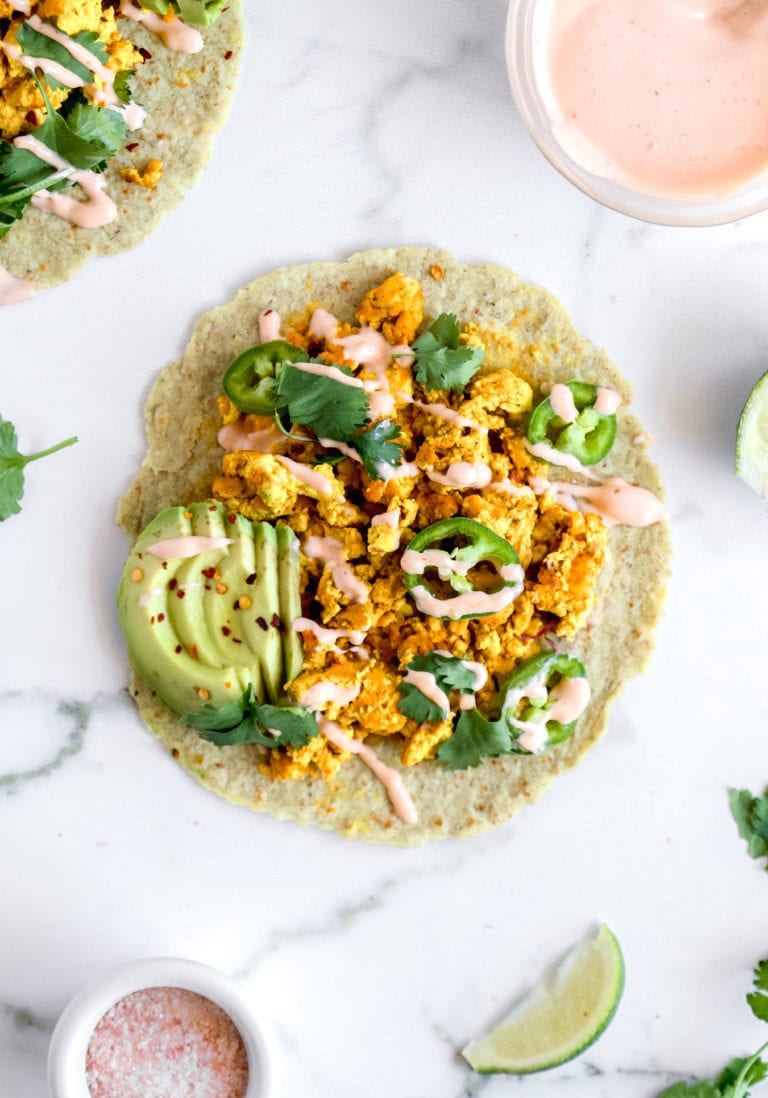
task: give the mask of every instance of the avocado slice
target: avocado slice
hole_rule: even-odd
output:
[[[293,628],[293,622],[302,615],[300,591],[300,575],[299,542],[294,532],[289,526],[281,525],[276,528],[277,544],[278,586],[280,607],[279,614],[284,627],[282,635],[284,674],[285,681],[289,682],[300,672],[303,665],[303,648],[300,635]]]
[[[238,675],[232,667],[212,666],[191,654],[177,633],[170,604],[180,601],[175,594],[178,583],[178,571],[185,558],[158,556],[147,551],[149,547],[159,542],[186,539],[192,535],[190,512],[178,506],[161,512],[142,533],[128,558],[117,594],[118,610],[131,661],[137,671],[165,703],[179,713],[188,714],[200,712],[206,703],[219,707],[240,696],[248,683],[248,675]]]
[[[253,648],[258,651],[266,695],[271,704],[279,704],[285,679],[283,666],[282,629],[278,583],[277,535],[274,527],[266,521],[253,526],[254,560],[253,582],[250,586],[252,605],[248,613],[243,615],[243,626]]]
[[[301,669],[302,653],[299,637],[290,630],[290,624],[300,613],[298,547],[296,537],[287,526],[276,531],[269,523],[254,524],[241,516],[228,513],[216,500],[163,510],[144,530],[127,560],[117,596],[120,619],[133,666],[166,704],[182,715],[200,714],[207,702],[217,708],[240,697],[249,685],[258,701],[281,702],[288,668],[292,677]],[[170,542],[159,556],[147,550],[157,542]]]

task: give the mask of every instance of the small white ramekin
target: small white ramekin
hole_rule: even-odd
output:
[[[124,965],[107,973],[84,988],[63,1011],[51,1038],[48,1057],[48,1081],[51,1098],[91,1098],[85,1071],[87,1047],[98,1022],[113,1005],[131,993],[149,988],[170,987],[196,992],[217,1004],[232,1020],[242,1037],[248,1057],[249,1080],[245,1098],[278,1098],[278,1061],[276,1043],[270,1026],[261,1015],[257,1015],[245,991],[236,980],[211,967],[188,959],[167,957],[142,959]]]
[[[594,173],[571,156],[560,140],[542,74],[546,70],[541,51],[545,49],[542,25],[549,0],[510,0],[506,32],[506,59],[511,89],[519,114],[541,152],[560,173],[583,192],[607,207],[647,222],[664,225],[703,226],[732,222],[768,208],[768,171],[755,177],[736,190],[719,196],[667,196],[646,192]]]

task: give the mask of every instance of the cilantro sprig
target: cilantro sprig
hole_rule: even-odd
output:
[[[238,700],[226,704],[219,708],[206,703],[201,714],[183,716],[182,722],[194,728],[201,737],[219,746],[227,746],[253,743],[272,748],[283,746],[302,747],[320,733],[314,713],[300,707],[278,706],[256,702],[253,692],[253,687],[249,685]]]
[[[276,400],[278,415],[286,415],[292,423],[309,427],[319,436],[345,441],[368,421],[369,399],[364,389],[357,385],[353,386],[329,376],[309,373],[289,363],[284,363],[278,375]],[[340,375],[352,376],[352,371],[345,367],[336,367]]]
[[[761,1058],[768,1045],[767,1040],[751,1057],[733,1059],[715,1080],[700,1080],[689,1083],[679,1082],[665,1089],[657,1098],[748,1098],[751,1087],[768,1077],[768,1065]],[[768,1022],[768,959],[759,962],[754,971],[753,991],[746,996],[746,1000],[756,1018],[761,1021]]]
[[[453,690],[457,690],[464,694],[470,694],[474,692],[476,677],[472,669],[467,667],[461,658],[436,652],[432,652],[425,656],[417,656],[407,666],[409,671],[426,672],[433,676],[438,687],[447,695]],[[420,723],[441,720],[445,715],[439,705],[420,691],[415,684],[402,682],[397,686],[402,696],[397,705],[404,715]]]
[[[737,825],[740,836],[747,842],[749,855],[755,859],[768,858],[768,788],[761,797],[754,796],[749,790],[731,789],[729,794],[731,811]],[[768,873],[768,862],[765,867]]]
[[[16,39],[24,54],[33,57],[51,61],[65,68],[87,83],[94,81],[92,71],[75,58],[66,47],[49,36],[36,30],[26,22],[22,22],[16,29]],[[105,45],[95,31],[83,31],[71,37],[73,41],[93,55],[95,59],[103,64],[107,62],[109,56]],[[45,80],[52,90],[64,86],[48,73]]]
[[[188,25],[200,28],[206,27],[214,23],[220,16],[228,0],[139,0],[140,7],[164,16],[170,11],[184,20]]]
[[[441,313],[430,328],[415,340],[412,346],[415,357],[415,377],[425,389],[462,391],[480,367],[484,359],[484,349],[469,345],[461,345],[458,317],[450,313]]]
[[[0,418],[0,522],[21,511],[20,501],[24,492],[25,466],[31,462],[51,454],[78,441],[77,437],[72,437],[42,451],[29,455],[22,455],[18,450],[18,438],[12,422]]]
[[[102,171],[109,159],[122,147],[128,132],[126,122],[118,112],[100,108],[78,97],[68,107],[66,115],[53,109],[43,83],[35,76],[46,106],[45,119],[31,134],[64,160],[71,167],[55,169],[29,151],[9,142],[0,142],[0,240],[22,215],[32,196],[41,189],[58,190],[68,185],[72,169]]]

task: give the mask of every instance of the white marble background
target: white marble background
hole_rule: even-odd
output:
[[[728,814],[727,788],[768,783],[766,675],[768,520],[758,499],[732,476],[734,428],[743,397],[768,364],[768,214],[724,228],[689,230],[649,227],[600,208],[561,180],[535,150],[512,107],[503,63],[504,0],[287,0],[273,7],[247,0],[249,41],[238,96],[209,173],[153,240],[125,256],[93,263],[69,284],[0,314],[0,414],[17,424],[23,449],[35,450],[77,432],[79,445],[29,469],[23,511],[0,529],[0,1097],[44,1098],[46,1044],[58,1013],[85,980],[126,959],[164,953],[192,956],[243,977],[274,1021],[282,1048],[285,1098],[502,1098],[650,1098],[675,1078],[715,1073],[730,1056],[755,1050],[764,1034],[744,1003],[753,964],[768,953],[768,877],[749,859]],[[606,347],[635,386],[635,408],[652,434],[668,487],[675,542],[674,578],[655,660],[614,709],[609,735],[584,764],[515,821],[487,837],[408,852],[362,845],[252,815],[208,795],[171,761],[138,722],[125,693],[125,660],[112,600],[127,544],[113,522],[116,500],[143,456],[141,403],[156,372],[182,350],[194,319],[276,265],[402,243],[448,246],[461,260],[503,262],[557,293],[587,336]],[[623,943],[628,970],[624,1001],[608,1032],[586,1055],[557,1071],[523,1079],[474,1077],[456,1053],[601,921],[608,922]]]

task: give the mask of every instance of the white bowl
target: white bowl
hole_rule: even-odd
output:
[[[665,225],[702,226],[728,223],[768,208],[768,171],[754,178],[739,189],[722,196],[709,197],[698,195],[692,197],[664,196],[633,188],[594,173],[572,158],[558,139],[542,78],[543,29],[541,25],[546,0],[509,0],[506,37],[506,55],[510,84],[518,111],[541,152],[562,175],[586,194],[606,206],[644,221]]]
[[[150,958],[129,963],[109,972],[83,989],[67,1006],[59,1019],[51,1039],[48,1057],[48,1081],[51,1098],[91,1098],[85,1074],[86,1054],[91,1036],[98,1022],[113,1005],[131,993],[147,988],[170,987],[196,992],[217,1004],[232,1020],[242,1037],[248,1057],[249,1077],[245,1098],[277,1098],[278,1084],[276,1045],[270,1027],[263,1017],[257,1017],[244,989],[233,979],[213,968],[191,960],[178,958]]]

